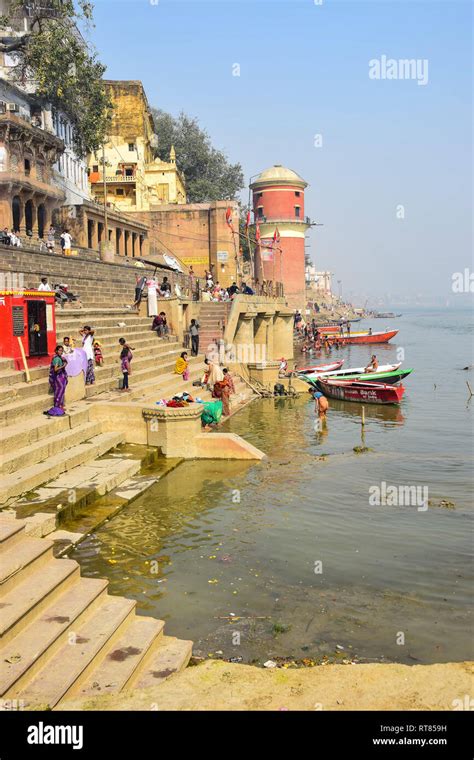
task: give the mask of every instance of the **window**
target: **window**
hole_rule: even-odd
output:
[[[295,217],[298,218],[300,217],[300,206],[295,206]]]
[[[129,143],[128,146],[129,151],[133,152],[134,150],[135,152],[136,148],[135,143]]]
[[[263,208],[264,207],[260,206],[258,208],[258,218],[261,219],[262,219],[264,215],[263,212]]]
[[[300,197],[300,193],[299,191],[295,191],[295,197]]]
[[[24,167],[25,175],[28,176],[30,175],[31,169],[31,164],[29,159],[25,159],[24,162]]]
[[[116,195],[118,196],[122,196],[124,195],[124,191],[123,188],[120,188],[116,189]]]
[[[97,165],[93,165],[92,169],[93,173],[98,173],[99,171],[99,166]]]

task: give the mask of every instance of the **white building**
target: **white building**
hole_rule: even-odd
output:
[[[79,205],[91,199],[85,161],[75,153],[73,142],[73,129],[72,125],[65,115],[52,111],[50,106],[46,105],[37,109],[36,125],[62,139],[65,145],[65,152],[54,166],[52,181],[65,195],[64,205]],[[29,31],[29,19],[33,12],[35,4],[34,0],[30,0],[24,4],[22,13],[18,17],[15,27],[4,27],[0,32],[0,36],[18,38]],[[16,63],[14,54],[0,53],[0,78],[11,83],[13,79],[12,72]],[[15,87],[29,96],[35,96],[35,82],[31,80],[24,83],[14,82]],[[0,15],[8,15],[11,0],[0,0]]]

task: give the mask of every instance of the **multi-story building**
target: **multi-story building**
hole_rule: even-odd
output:
[[[153,150],[157,145],[153,119],[142,83],[138,81],[105,81],[109,97],[113,105],[112,117],[107,141],[103,153],[89,156],[89,177],[93,194],[96,199],[103,203],[105,192],[107,204],[122,211],[133,212],[144,212],[159,204],[186,204],[184,179],[177,167],[174,148],[171,149],[169,163],[153,157]],[[105,158],[105,178],[104,175],[104,156]]]
[[[30,96],[12,84],[4,80],[0,80],[0,227],[12,229],[24,236],[44,238],[52,219],[54,210],[65,200],[65,193],[53,182],[53,166],[65,150],[63,141],[48,128],[48,113]]]

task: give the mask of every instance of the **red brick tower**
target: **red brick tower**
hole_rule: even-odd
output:
[[[311,223],[304,213],[304,193],[307,183],[295,172],[280,165],[275,165],[257,176],[250,186],[253,196],[254,224],[258,225],[261,239],[257,249],[255,265],[256,269],[255,278],[276,282],[283,282],[288,305],[294,309],[303,309],[306,303],[305,290],[305,234]],[[271,248],[275,233],[277,229],[277,240]]]

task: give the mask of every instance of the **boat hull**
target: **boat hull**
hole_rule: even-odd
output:
[[[403,385],[394,386],[382,383],[350,382],[342,382],[318,380],[316,384],[323,394],[328,397],[347,401],[353,401],[363,403],[386,404],[396,404],[400,403],[405,389]]]
[[[317,374],[329,372],[336,371],[341,368],[344,362],[343,359],[331,363],[319,365],[315,365],[295,370],[299,375],[301,374],[308,375],[313,374]]]
[[[391,330],[391,331],[360,334],[356,334],[348,336],[339,337],[339,340],[342,345],[363,344],[379,344],[388,342],[398,334],[398,330]]]
[[[349,376],[353,378],[364,374],[368,374],[365,367],[360,367],[356,368],[351,368],[339,369],[332,371],[311,372],[307,371],[308,372],[298,371],[305,375],[305,379],[309,381],[318,377],[322,377],[334,379],[344,378]],[[393,372],[397,370],[401,367],[401,362],[394,364],[380,365],[377,371],[379,373]]]

